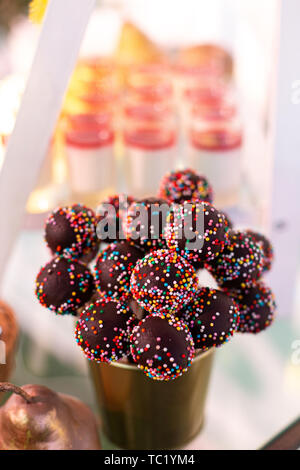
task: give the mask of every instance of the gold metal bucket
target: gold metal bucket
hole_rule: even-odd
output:
[[[212,349],[197,356],[189,370],[182,376],[174,381],[166,382],[153,381],[134,365],[120,363],[106,364],[100,364],[89,361],[91,373],[95,388],[99,409],[103,433],[108,440],[121,449],[136,450],[174,449],[182,447],[193,439],[199,432],[203,426],[205,404],[214,354]]]

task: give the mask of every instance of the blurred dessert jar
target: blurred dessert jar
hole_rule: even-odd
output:
[[[198,105],[191,108],[187,132],[188,144],[188,162],[191,167],[200,173],[205,175],[215,188],[215,197],[216,203],[221,207],[235,204],[238,200],[241,178],[243,135],[241,119],[235,105],[227,101],[212,105]]]
[[[109,115],[80,115],[73,116],[66,132],[65,138],[69,169],[71,189],[76,195],[81,196],[93,193],[104,192],[113,189],[114,183],[114,133]]]
[[[193,87],[206,87],[208,83],[231,83],[234,73],[234,61],[231,54],[221,46],[214,44],[200,44],[189,47],[182,48],[178,53],[173,66],[173,70],[174,82],[177,99],[179,103],[184,99],[185,89]]]
[[[142,103],[137,105],[128,106],[124,108],[123,134],[125,149],[125,165],[127,173],[127,182],[129,191],[139,197],[157,193],[159,182],[165,173],[173,169],[176,163],[176,147],[177,137],[175,119],[171,107],[159,103],[153,104]]]
[[[174,97],[173,88],[173,82],[171,68],[166,64],[154,64],[148,64],[137,66],[132,66],[129,70],[127,84],[127,93],[134,99],[141,101],[151,103],[149,102],[155,103],[172,102]]]

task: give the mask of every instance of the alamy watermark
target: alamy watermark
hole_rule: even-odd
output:
[[[184,205],[150,202],[148,204],[142,201],[134,204],[130,206],[130,211],[128,214],[128,209],[129,205],[126,197],[122,196],[119,200],[119,206],[117,211],[113,204],[105,203],[101,204],[97,209],[97,213],[99,220],[97,227],[97,236],[101,241],[116,239],[117,233],[119,240],[126,240],[126,234],[127,228],[130,232],[130,238],[133,240],[144,239],[156,240],[161,238],[166,239],[169,233],[170,221],[173,228],[172,235],[175,240],[184,240],[186,247],[190,250],[201,250],[204,242],[204,213],[202,203],[185,203]]]

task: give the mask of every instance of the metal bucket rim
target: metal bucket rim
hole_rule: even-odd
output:
[[[129,370],[139,370],[142,374],[142,372],[138,367],[138,366],[134,364],[130,364],[118,361],[119,362],[110,362],[109,365],[114,367],[121,368]],[[213,353],[214,349],[212,348],[211,348],[208,350],[203,352],[203,351],[198,352],[193,360],[192,364],[192,366],[194,362],[197,362],[205,358],[212,353]]]

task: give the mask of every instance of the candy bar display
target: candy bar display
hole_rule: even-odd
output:
[[[256,334],[266,329],[273,322],[276,308],[273,294],[262,279],[263,274],[270,269],[273,258],[273,249],[266,237],[252,230],[244,231],[237,230],[228,216],[213,205],[213,189],[205,177],[188,169],[165,175],[160,185],[159,195],[140,200],[114,195],[106,199],[98,208],[97,229],[92,211],[84,207],[85,218],[78,217],[76,208],[58,208],[46,223],[46,241],[55,257],[42,268],[36,279],[36,296],[43,306],[58,314],[76,316],[75,340],[89,362],[105,435],[117,445],[126,449],[161,448],[173,448],[192,438],[202,427],[205,401],[214,351],[224,346],[238,333]],[[92,253],[95,231],[100,238],[100,253],[88,267],[82,260],[82,253]],[[214,278],[219,288],[211,288],[200,283],[197,272],[206,269]],[[177,422],[174,417],[183,399],[184,403]],[[107,239],[114,242],[109,245],[104,243]],[[149,403],[155,412],[149,413]]]

